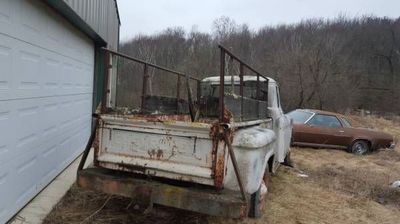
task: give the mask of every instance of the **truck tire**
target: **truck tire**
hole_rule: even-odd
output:
[[[249,212],[248,216],[252,218],[259,218],[262,216],[264,208],[265,208],[266,200],[266,196],[268,193],[270,182],[270,173],[268,163],[267,165],[264,174],[262,182],[259,188],[256,192],[251,195]]]

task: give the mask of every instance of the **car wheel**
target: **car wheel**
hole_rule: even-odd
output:
[[[262,217],[262,213],[265,207],[266,201],[266,196],[268,192],[270,183],[270,173],[268,165],[268,163],[265,171],[262,182],[257,192],[253,193],[251,196],[250,202],[249,217],[256,218]]]
[[[370,149],[369,144],[369,143],[364,140],[357,140],[353,142],[350,149],[351,153],[358,155],[364,155],[368,153]]]

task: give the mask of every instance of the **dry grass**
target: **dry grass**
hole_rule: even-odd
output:
[[[368,116],[364,117],[356,116],[349,116],[349,118],[353,126],[363,127],[370,128],[383,131],[392,134],[397,142],[400,140],[400,118],[397,118],[393,120],[388,120],[382,117]]]
[[[83,190],[74,185],[46,218],[43,223],[46,224],[78,224],[83,223],[90,224],[94,223],[99,224],[123,224],[127,223],[134,224],[158,223],[163,224],[172,223],[191,224],[204,223],[207,217],[196,213],[183,211],[171,208],[155,207],[150,213],[146,213],[144,207],[140,207],[127,198],[112,196],[97,192]]]
[[[259,219],[230,220],[226,219],[206,216],[175,209],[158,207],[152,213],[144,214],[142,208],[136,209],[129,199],[114,197],[110,199],[107,195],[83,190],[73,187],[45,220],[45,223],[95,223],[99,224],[108,223],[198,223],[221,224],[280,223],[284,224],[291,223],[393,223],[400,223],[400,192],[389,188],[389,183],[400,179],[400,155],[399,150],[382,150],[366,156],[356,156],[341,150],[333,150],[302,148],[293,148],[293,158],[296,168],[281,167],[277,175],[272,177],[272,186],[268,195],[268,206],[263,217]],[[361,126],[372,126],[377,129],[383,130],[394,135],[398,139],[400,139],[400,125],[384,119],[371,117],[363,118],[352,116],[351,120]],[[300,177],[298,173],[305,173],[310,177]]]

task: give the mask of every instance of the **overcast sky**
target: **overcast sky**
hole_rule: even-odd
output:
[[[125,41],[138,34],[152,34],[163,30],[169,27],[175,27],[179,26],[188,31],[196,24],[199,31],[210,32],[214,20],[222,16],[228,16],[239,24],[245,23],[249,25],[251,29],[256,29],[268,25],[275,25],[285,23],[293,23],[308,18],[330,18],[335,17],[340,14],[344,14],[350,17],[358,16],[368,14],[373,14],[377,16],[385,16],[396,18],[400,16],[400,0],[117,0],[118,2],[121,24],[121,41]]]

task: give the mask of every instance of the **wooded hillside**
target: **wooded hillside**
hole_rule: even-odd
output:
[[[207,76],[219,74],[219,52],[216,44],[221,43],[264,74],[277,80],[280,84],[282,104],[286,111],[296,108],[316,108],[342,112],[355,109],[365,109],[378,112],[390,112],[399,113],[400,109],[400,19],[379,18],[370,16],[352,19],[340,17],[333,20],[312,19],[289,25],[267,26],[258,30],[250,30],[246,24],[238,25],[231,18],[223,17],[215,20],[212,33],[204,33],[194,30],[187,32],[181,28],[169,28],[164,31],[150,36],[140,35],[127,42],[121,44],[120,51],[139,58],[202,78]],[[118,105],[135,105],[134,101],[140,100],[141,82],[143,73],[142,68],[124,61],[120,61],[119,69],[117,101]],[[150,71],[149,94],[173,95],[176,90],[176,79],[168,75],[156,74]],[[130,94],[125,93],[130,90]]]

